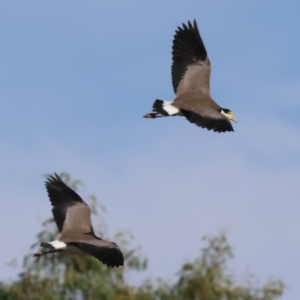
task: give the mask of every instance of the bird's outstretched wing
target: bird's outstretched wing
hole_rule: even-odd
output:
[[[54,219],[58,228],[60,232],[65,232],[71,229],[75,232],[93,232],[91,221],[91,212],[89,207],[76,192],[66,185],[55,172],[55,175],[49,177],[45,183],[49,198],[51,203],[53,207],[52,211]]]
[[[205,128],[209,130],[212,130],[219,133],[222,132],[230,131],[234,131],[232,126],[229,120],[225,117],[220,114],[215,114],[214,118],[211,118],[206,116],[205,118],[199,114],[198,113],[182,109],[181,110],[182,114],[192,123],[193,123],[200,127]]]
[[[210,92],[210,74],[211,70],[210,63],[205,47],[200,35],[196,21],[194,19],[193,25],[188,20],[188,25],[183,24],[182,27],[178,27],[174,36],[172,51],[172,58],[173,62],[172,67],[172,80],[174,91],[177,95],[183,93],[187,90],[197,89],[209,94]]]
[[[115,243],[108,242],[101,240],[91,240],[93,241],[72,242],[68,243],[93,256],[105,264],[110,267],[116,267],[123,266],[124,262],[124,259],[123,254],[119,248]]]

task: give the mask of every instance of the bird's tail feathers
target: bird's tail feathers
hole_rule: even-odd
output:
[[[155,118],[167,116],[171,116],[182,115],[179,109],[174,106],[171,101],[165,101],[157,99],[156,99],[154,103],[153,104],[152,111],[154,111],[143,116],[146,118]]]
[[[174,116],[179,114],[179,109],[174,106],[173,106],[171,101],[165,101],[157,99],[156,99],[154,103],[153,104],[153,110],[163,116]]]
[[[48,243],[49,242],[40,242],[40,246],[44,248],[51,249],[51,250],[54,249],[65,249],[67,245],[63,242],[58,240],[55,240]]]
[[[40,247],[48,249],[55,249],[50,243],[44,242],[40,242]]]

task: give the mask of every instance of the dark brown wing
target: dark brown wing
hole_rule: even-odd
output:
[[[173,61],[172,68],[172,80],[174,91],[177,95],[191,89],[199,89],[209,94],[210,90],[209,84],[211,67],[204,44],[200,36],[200,35],[196,21],[195,19],[193,25],[188,20],[188,25],[183,24],[181,29],[179,26],[174,35],[172,57]]]
[[[81,250],[93,256],[105,264],[110,267],[116,267],[123,266],[124,262],[124,259],[123,254],[119,248],[115,243],[108,242],[98,239],[100,240],[90,241],[92,242],[87,241],[83,242],[69,242],[68,244],[75,246]]]
[[[216,118],[204,117],[197,113],[181,109],[182,114],[192,123],[196,124],[197,126],[218,132],[234,131],[234,130],[230,122],[226,117],[219,114]]]
[[[80,228],[80,232],[83,231],[92,231],[90,212],[90,208],[88,206],[77,193],[66,185],[56,173],[54,176],[50,176],[45,183],[49,198],[51,203],[53,207],[52,211],[54,219],[58,228],[60,232],[72,229]]]

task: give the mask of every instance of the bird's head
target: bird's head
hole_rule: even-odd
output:
[[[228,109],[222,108],[221,107],[220,113],[227,117],[228,119],[237,123],[237,121],[234,116],[232,111]]]

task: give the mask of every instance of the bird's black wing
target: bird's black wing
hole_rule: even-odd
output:
[[[211,69],[210,64],[205,47],[200,35],[196,21],[195,19],[193,25],[189,21],[187,25],[183,24],[182,27],[178,27],[174,36],[172,51],[172,58],[173,62],[172,67],[172,80],[174,91],[177,94],[181,93],[188,89],[199,89],[209,94],[209,87],[210,73]]]
[[[205,128],[209,130],[212,130],[219,133],[229,131],[234,131],[230,121],[227,118],[220,115],[220,118],[213,118],[205,117],[205,118],[199,114],[194,112],[181,109],[182,114],[186,117],[188,121],[195,124],[200,127]]]
[[[110,267],[116,267],[123,266],[124,264],[124,259],[123,254],[119,248],[115,243],[109,243],[99,239],[99,243],[103,242],[104,245],[101,246],[86,242],[69,242],[68,244],[72,245],[87,253],[88,254],[93,256],[105,264]]]
[[[53,207],[52,211],[54,219],[59,230],[61,233],[66,218],[67,212],[68,207],[72,206],[77,203],[81,203],[86,205],[80,196],[73,190],[66,185],[55,172],[55,175],[49,177],[45,183],[49,198],[51,203]]]

